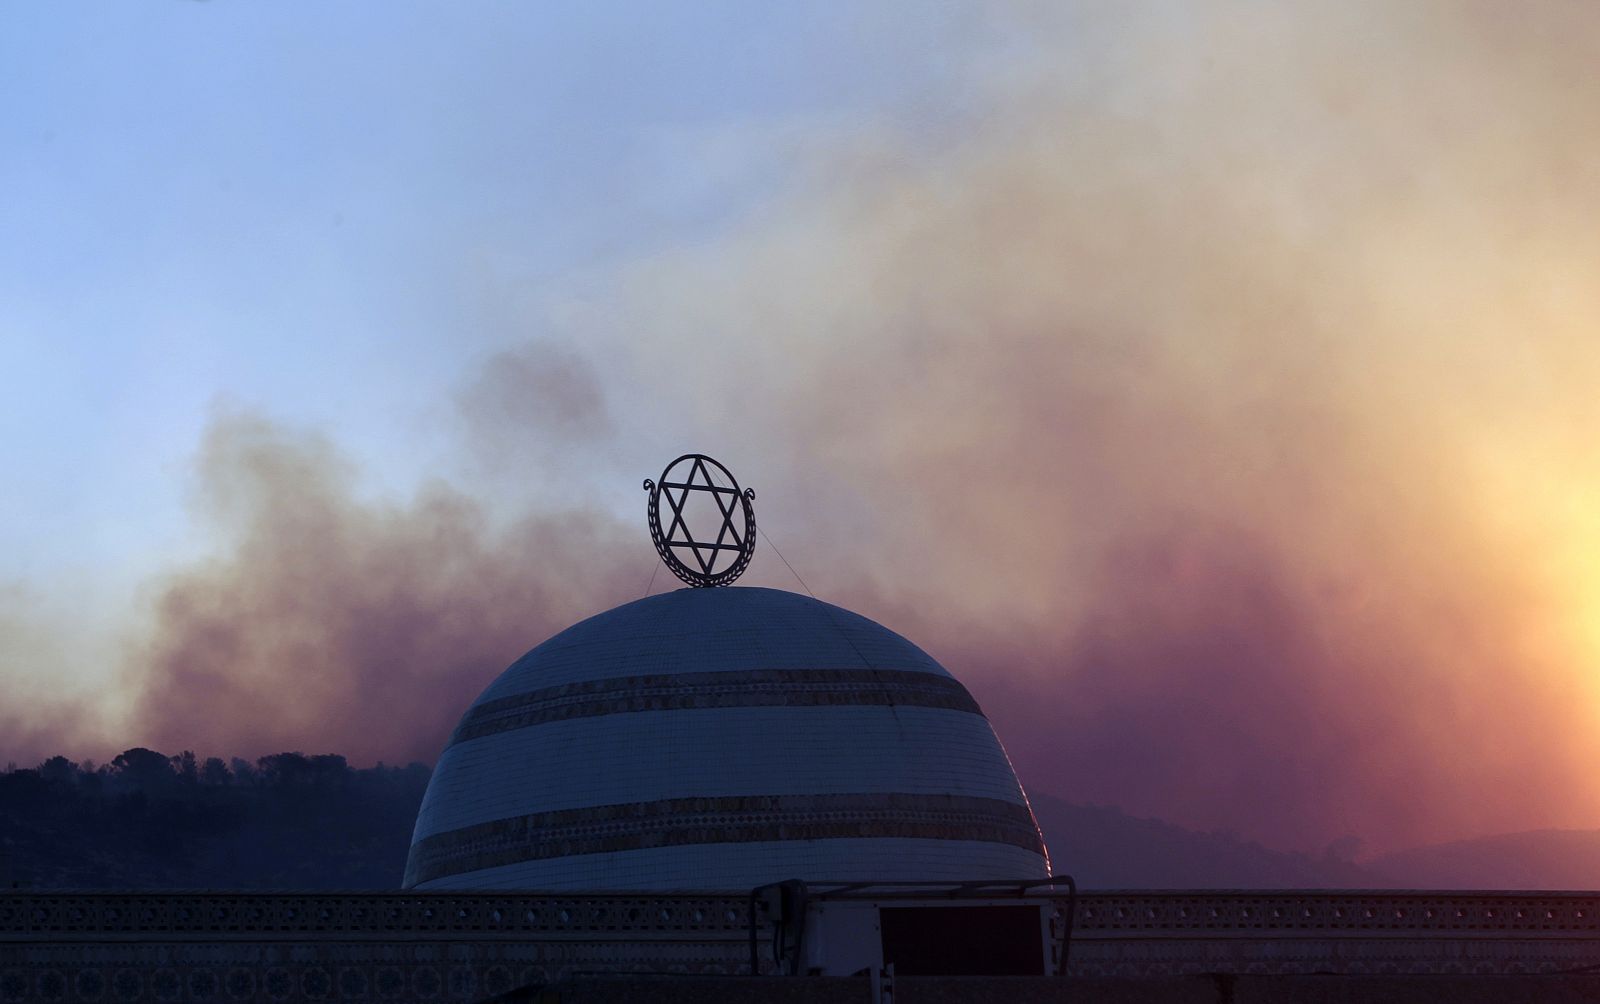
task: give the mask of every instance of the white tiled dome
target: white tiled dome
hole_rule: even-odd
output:
[[[798,594],[762,588],[684,589],[633,602],[581,622],[530,651],[493,682],[468,710],[441,756],[419,811],[404,884],[419,889],[741,890],[786,878],[890,881],[1042,878],[1049,873],[1044,848],[1024,794],[986,718],[961,684],[914,644],[864,617]]]

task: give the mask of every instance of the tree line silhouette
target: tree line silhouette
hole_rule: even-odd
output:
[[[431,771],[422,764],[352,768],[341,755],[286,752],[254,759],[198,758],[191,750],[172,756],[137,746],[100,765],[55,756],[30,769],[9,765],[0,776],[0,886],[40,889],[395,889],[400,885],[413,822]]]

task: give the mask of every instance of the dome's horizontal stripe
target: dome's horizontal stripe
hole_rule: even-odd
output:
[[[754,795],[671,799],[542,812],[488,822],[429,836],[412,846],[405,879],[407,888],[448,876],[531,860],[674,846],[845,838],[910,838],[998,843],[1044,854],[1037,826],[1027,806],[1001,800],[964,796],[887,793],[828,795]]]
[[[981,708],[961,684],[952,678],[919,671],[842,669],[755,669],[736,672],[709,672],[616,677],[554,686],[480,703],[469,710],[451,738],[451,745],[496,733],[557,721],[622,713],[752,707],[916,706],[981,713]]]
[[[560,721],[453,744],[440,757],[417,817],[415,840],[472,825],[537,812],[666,799],[716,796],[896,792],[997,798],[1021,804],[1026,801],[986,718],[970,713],[931,707],[760,707],[647,712]]]
[[[790,878],[818,881],[872,880],[881,882],[966,881],[976,879],[1039,879],[1050,873],[1040,853],[999,843],[895,838],[837,838],[817,841],[787,841],[669,847],[526,861],[451,875],[415,886],[420,890],[538,890],[547,892],[608,890],[749,891],[752,887]]]

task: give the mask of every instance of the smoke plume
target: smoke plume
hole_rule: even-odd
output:
[[[814,148],[808,189],[726,240],[643,262],[621,284],[633,310],[611,335],[636,374],[675,373],[652,406],[737,435],[766,491],[763,525],[809,547],[796,564],[822,596],[853,603],[921,641],[974,683],[1035,789],[1306,849],[1351,832],[1377,845],[1520,826],[1600,823],[1595,661],[1600,654],[1600,397],[1600,236],[1600,135],[1583,124],[1600,118],[1600,15],[1591,5],[1307,4],[1285,8],[1226,3],[1156,7],[1046,5],[1017,14],[1004,60],[974,61],[971,116],[941,144],[846,133]]]
[[[213,559],[175,571],[158,584],[151,631],[133,660],[129,676],[139,692],[134,731],[142,743],[164,750],[190,749],[258,754],[286,749],[337,750],[357,761],[434,760],[457,717],[478,690],[533,644],[575,621],[630,597],[641,566],[608,517],[587,511],[540,514],[508,528],[495,528],[474,500],[442,484],[426,487],[404,504],[364,502],[354,497],[354,472],[331,444],[320,437],[292,433],[259,418],[233,414],[219,419],[208,432],[199,463],[201,511],[224,547]]]

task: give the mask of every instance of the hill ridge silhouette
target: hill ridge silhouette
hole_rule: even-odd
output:
[[[95,889],[385,890],[399,888],[416,813],[431,773],[425,764],[352,768],[343,755],[288,752],[248,760],[199,759],[189,750],[172,756],[135,746],[102,765],[55,756],[32,768],[9,767],[0,774],[0,887]],[[1428,845],[1358,861],[1337,853],[1340,841],[1318,856],[1271,849],[1232,833],[1194,831],[1162,820],[1133,817],[1114,807],[1077,804],[1038,794],[1031,801],[1057,870],[1073,874],[1081,888],[1427,888],[1576,889],[1600,887],[1600,830],[1534,830]]]

